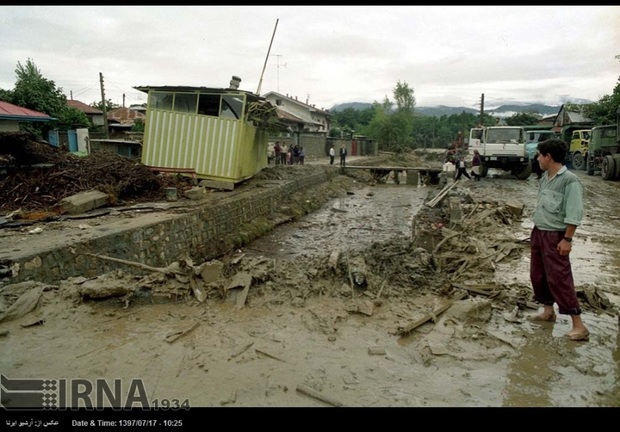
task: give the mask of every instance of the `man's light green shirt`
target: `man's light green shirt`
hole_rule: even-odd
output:
[[[554,178],[548,179],[548,172],[540,179],[537,205],[532,216],[533,222],[538,229],[545,231],[565,231],[567,225],[571,225],[580,226],[584,214],[583,197],[583,191],[581,183],[578,177],[564,166],[555,174]]]

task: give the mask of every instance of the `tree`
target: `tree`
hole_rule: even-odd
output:
[[[539,121],[541,117],[539,114],[525,112],[521,113],[517,113],[505,119],[506,124],[510,126],[519,126],[536,125]]]
[[[9,101],[13,99],[12,91],[8,90],[0,89],[0,100]]]
[[[616,114],[618,109],[620,108],[620,76],[611,95],[604,95],[599,101],[584,107],[584,112],[586,116],[594,121],[596,125],[602,125],[615,124],[617,120]],[[615,57],[619,58],[620,56]]]
[[[59,119],[57,123],[58,128],[63,130],[81,128],[88,128],[93,126],[91,122],[85,114],[85,113],[73,107],[66,107]]]
[[[393,151],[398,153],[403,151],[408,147],[412,147],[413,141],[413,132],[415,99],[413,95],[413,89],[409,87],[407,83],[399,81],[393,89],[393,95],[396,102],[396,109],[393,109],[394,103],[386,96],[381,104],[375,101],[373,105],[375,109],[375,116],[367,128],[369,136],[378,142],[380,148],[389,151]]]
[[[31,59],[27,59],[25,66],[18,62],[15,72],[17,78],[13,92],[13,101],[12,103],[47,114],[52,117],[59,118],[67,106],[67,99],[62,90],[57,88],[54,82],[43,77],[40,71]]]
[[[405,111],[409,113],[413,113],[415,106],[416,101],[413,94],[414,90],[408,86],[406,82],[402,83],[398,81],[393,91],[394,98],[397,106],[397,111]]]
[[[106,109],[105,112],[109,112],[115,109],[120,108],[120,104],[113,103],[111,99],[107,99],[105,105]],[[90,104],[91,107],[101,110],[99,111],[104,111],[103,105],[104,105],[102,101],[95,101]]]
[[[43,138],[49,130],[57,128],[66,129],[78,126],[85,127],[91,125],[84,113],[68,106],[66,97],[63,93],[61,88],[57,88],[54,81],[46,79],[30,58],[23,66],[19,61],[15,71],[17,78],[14,89],[10,91],[3,91],[4,96],[10,97],[8,102],[20,106],[44,113],[58,120],[45,123],[20,123],[20,129],[29,131],[39,138]]]

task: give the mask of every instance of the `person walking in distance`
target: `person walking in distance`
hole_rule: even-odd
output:
[[[341,167],[345,167],[346,163],[346,159],[347,153],[346,145],[343,143],[339,151],[340,159],[340,165]]]
[[[539,182],[538,198],[532,218],[534,224],[530,239],[531,250],[530,269],[530,277],[535,301],[543,305],[543,312],[531,318],[534,321],[543,321],[554,322],[556,317],[553,304],[557,302],[559,314],[570,315],[572,327],[565,335],[572,341],[588,341],[589,333],[582,320],[580,306],[576,293],[569,255],[572,249],[572,242],[576,229],[581,223],[584,213],[582,184],[577,176],[563,165],[567,152],[566,143],[553,137],[538,144],[538,160],[541,169],[545,172]]]
[[[472,160],[472,174],[474,178],[476,181],[480,181],[481,175],[480,177],[480,172],[481,158],[478,150],[476,149],[475,148],[474,153]]]
[[[464,160],[463,156],[458,156],[456,162],[456,168],[455,181],[459,180],[460,176],[464,174],[467,178],[471,180],[471,176],[467,173],[466,164]]]
[[[335,156],[334,144],[331,144],[331,146],[329,152],[330,161],[330,165],[333,165]]]
[[[287,160],[288,148],[286,144],[284,142],[283,145],[281,147],[281,159],[280,163],[281,165],[285,165],[287,164]]]
[[[274,148],[275,164],[278,165],[280,164],[281,160],[281,151],[282,149],[279,141],[276,141]]]

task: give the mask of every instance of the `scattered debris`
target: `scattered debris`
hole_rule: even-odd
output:
[[[454,298],[448,301],[441,306],[436,309],[431,313],[426,314],[421,318],[403,327],[398,327],[397,332],[400,335],[408,334],[415,329],[425,323],[432,320],[433,322],[436,320],[437,316],[444,312],[451,307],[453,303],[466,297],[466,292],[461,291],[454,296]]]
[[[346,406],[343,403],[328,396],[326,396],[315,390],[305,385],[299,384],[296,388],[297,391],[301,393],[323,402],[336,407],[342,407]]]
[[[164,340],[169,343],[173,343],[174,342],[180,338],[188,334],[197,328],[200,324],[201,323],[197,322],[190,327],[186,329],[173,332],[170,333],[165,336]]]

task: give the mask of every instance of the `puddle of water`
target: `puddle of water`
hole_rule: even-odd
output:
[[[278,227],[271,233],[253,242],[247,253],[263,253],[275,257],[308,257],[338,248],[345,250],[362,250],[374,242],[388,240],[395,237],[410,237],[412,219],[422,205],[431,189],[423,186],[401,185],[389,184],[382,184],[374,186],[367,186],[350,194],[331,200],[321,209],[296,222]]]

